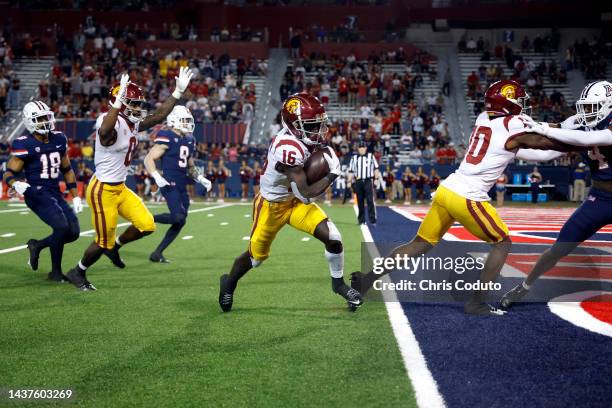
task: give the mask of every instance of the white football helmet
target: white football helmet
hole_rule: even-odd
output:
[[[27,130],[31,133],[46,134],[55,129],[55,120],[53,111],[43,102],[39,101],[33,101],[26,104],[23,109],[23,122]]]
[[[593,128],[612,113],[612,83],[605,81],[596,81],[588,84],[583,90],[580,97],[576,103],[576,109],[578,116],[578,122],[583,126]]]
[[[185,106],[181,105],[176,105],[171,112],[167,117],[167,124],[174,129],[178,130],[184,134],[192,134],[195,128],[195,124],[193,116],[189,110]]]

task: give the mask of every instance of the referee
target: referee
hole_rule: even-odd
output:
[[[364,206],[366,200],[367,202],[369,223],[376,224],[376,210],[373,197],[373,177],[379,177],[379,166],[373,154],[367,152],[365,140],[358,143],[358,155],[355,155],[351,158],[348,171],[354,181],[354,190],[357,196],[358,206],[358,220],[359,224],[365,224],[365,217]]]

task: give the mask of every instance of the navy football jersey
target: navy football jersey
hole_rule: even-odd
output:
[[[593,180],[604,181],[612,181],[612,146],[597,146],[595,147],[589,148],[588,152],[583,154],[583,158],[587,161],[591,172],[591,176]],[[596,126],[595,130],[602,130],[608,128],[612,121],[612,113],[606,119],[602,121]]]
[[[182,136],[170,130],[161,130],[154,139],[155,143],[167,146],[168,148],[161,159],[161,168],[164,176],[168,181],[183,184],[187,183],[189,178],[187,172],[189,160],[195,149],[196,145],[195,138],[191,135]]]
[[[11,147],[11,154],[24,161],[24,172],[28,183],[32,186],[38,186],[56,189],[59,189],[60,171],[62,156],[67,152],[67,138],[63,133],[51,131],[48,136],[48,142],[46,143],[39,141],[32,135],[21,136],[14,140]]]

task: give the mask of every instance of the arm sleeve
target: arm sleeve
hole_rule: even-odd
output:
[[[547,136],[558,141],[572,145],[579,146],[612,145],[612,131],[609,129],[590,131],[575,130],[555,128],[546,128],[546,132],[545,136]]]
[[[22,136],[14,140],[11,146],[10,151],[12,155],[19,158],[23,160],[27,159],[29,154],[29,150],[26,141],[26,137]]]
[[[170,136],[165,132],[160,131],[154,136],[153,141],[155,144],[166,145],[164,146],[169,146],[170,142]]]
[[[519,149],[516,155],[517,159],[528,161],[548,161],[553,160],[562,156],[567,153],[550,150],[524,149]]]
[[[302,150],[298,147],[292,144],[286,144],[281,141],[274,148],[274,159],[279,163],[289,166],[302,166],[304,163],[304,154]]]

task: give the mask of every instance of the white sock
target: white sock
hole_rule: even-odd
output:
[[[82,261],[80,260],[78,263],[78,267],[82,270],[84,271],[87,270],[87,267],[83,265]]]
[[[116,237],[115,243],[120,246],[121,246],[123,245],[119,239],[119,237]]]
[[[344,262],[344,251],[337,254],[331,253],[325,250],[325,256],[329,264],[330,274],[332,278],[343,278]]]
[[[531,287],[532,286],[525,283],[527,282],[523,281],[522,284],[523,288],[527,290],[529,290]]]

